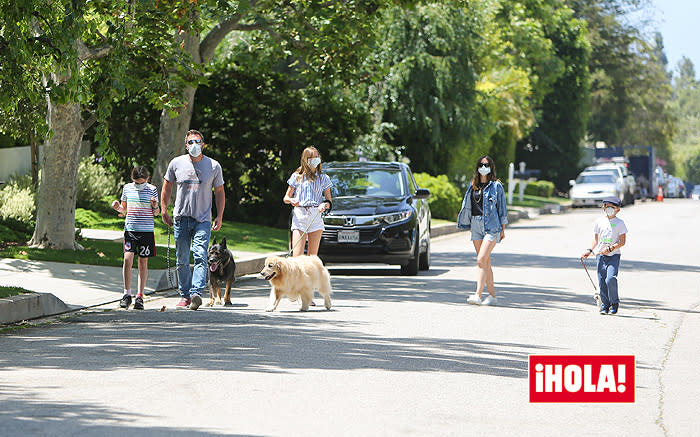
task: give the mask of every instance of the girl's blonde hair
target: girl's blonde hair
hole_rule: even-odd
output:
[[[313,170],[308,163],[309,158],[310,159],[316,154],[320,159],[320,154],[315,147],[310,146],[304,149],[302,153],[300,161],[300,167],[296,171],[298,174],[297,178],[300,179],[305,176],[307,180],[314,180],[320,175],[321,171],[321,163]]]

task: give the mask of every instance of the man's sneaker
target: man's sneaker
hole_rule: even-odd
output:
[[[193,295],[191,299],[190,309],[192,310],[196,310],[200,307],[202,303],[202,299],[201,296],[197,295]]]
[[[605,315],[608,314],[608,307],[604,305],[601,305],[600,308],[600,313],[601,315]]]
[[[619,304],[612,304],[609,310],[609,314],[617,314],[619,306]]]
[[[125,293],[120,301],[120,304],[119,304],[121,308],[128,309],[132,302],[132,296]]]
[[[491,297],[493,296],[489,295],[480,303],[483,305],[492,305],[496,304],[496,297]]]
[[[142,310],[144,309],[144,305],[143,298],[139,296],[138,295],[135,299],[133,309],[136,310]]]
[[[474,305],[480,305],[482,302],[480,298],[477,294],[474,294],[467,299],[467,303]]]
[[[176,305],[176,309],[184,309],[190,306],[191,302],[191,299],[189,298],[181,298],[179,302]]]

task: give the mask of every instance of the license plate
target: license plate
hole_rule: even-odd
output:
[[[360,235],[358,230],[350,231],[346,231],[340,230],[342,231],[338,231],[338,243],[358,243],[360,240]]]

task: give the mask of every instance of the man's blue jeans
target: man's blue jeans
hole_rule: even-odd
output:
[[[597,264],[597,268],[600,292],[600,296],[602,304],[606,308],[614,304],[619,304],[618,285],[617,277],[619,268],[620,258],[620,254],[617,254],[609,256],[603,255],[598,255]]]
[[[177,270],[180,295],[184,298],[188,298],[196,294],[201,296],[206,286],[207,276],[207,255],[211,230],[211,222],[199,222],[191,217],[179,217],[174,223],[174,235],[176,247],[177,264]],[[190,253],[190,248],[192,253],[194,261],[194,267],[191,274],[189,262]]]

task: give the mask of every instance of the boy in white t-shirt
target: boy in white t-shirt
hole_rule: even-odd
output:
[[[620,209],[620,198],[610,197],[603,200],[603,206],[606,216],[596,220],[593,227],[594,233],[593,248],[589,248],[581,257],[586,258],[593,253],[597,253],[597,271],[598,275],[601,301],[600,314],[617,314],[619,305],[618,283],[617,278],[620,260],[620,248],[626,244],[627,229],[624,221],[616,217]]]

